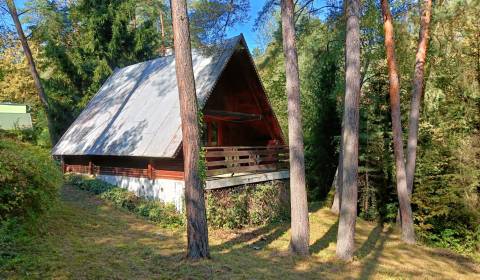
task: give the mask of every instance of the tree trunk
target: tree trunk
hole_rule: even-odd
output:
[[[344,107],[344,124],[342,136],[343,146],[343,155],[342,194],[336,252],[337,257],[343,260],[352,260],[354,251],[354,244],[355,228],[357,212],[357,203],[358,155],[359,121],[359,107],[361,74],[360,73],[360,28],[359,24],[360,8],[359,0],[348,0],[346,7],[347,20],[345,61],[346,63],[346,85]]]
[[[192,259],[209,258],[208,232],[205,205],[203,185],[199,170],[199,159],[200,144],[197,102],[191,52],[190,36],[186,2],[185,0],[172,0],[172,10],[174,41],[176,70],[182,126],[184,165],[185,197],[186,203],[187,225],[187,258]]]
[[[340,143],[339,156],[338,164],[334,179],[333,186],[335,189],[335,193],[333,202],[331,208],[331,210],[333,213],[338,215],[340,213],[341,205],[342,188],[343,174],[343,129],[344,125],[342,120],[342,126]]]
[[[161,49],[160,51],[162,56],[165,56],[166,52],[165,35],[164,24],[163,13],[163,12],[160,8],[159,13],[160,18],[161,36]]]
[[[309,255],[309,224],[307,199],[305,179],[304,147],[301,117],[302,117],[300,105],[300,86],[298,64],[298,60],[295,39],[294,14],[294,5],[292,0],[281,0],[281,7],[283,45],[285,58],[286,78],[286,87],[288,99],[288,124],[290,163],[290,180],[291,202],[291,230],[290,251],[295,254],[304,255]]]
[[[390,11],[388,0],[381,0],[382,13],[384,22],[385,42],[385,46],[386,50],[389,80],[389,89],[391,112],[394,150],[396,173],[397,191],[400,207],[401,217],[402,237],[403,241],[409,244],[415,243],[415,237],[410,199],[407,187],[405,166],[403,150],[400,105],[400,88],[395,55],[393,20]]]
[[[341,187],[339,183],[340,182],[339,178],[340,160],[339,161],[339,167],[338,165],[336,171],[332,185],[335,191],[333,202],[330,209],[331,211],[332,212],[337,215],[340,213],[340,201],[341,191]],[[341,157],[341,155],[338,156]]]
[[[410,196],[412,195],[416,161],[416,154],[418,138],[418,133],[420,109],[420,104],[424,89],[424,67],[426,58],[429,34],[429,28],[431,13],[431,8],[432,4],[431,0],[424,0],[421,18],[419,36],[418,47],[416,55],[411,102],[411,106],[409,114],[409,130],[407,146],[407,155],[406,170],[407,186]]]
[[[36,87],[40,101],[45,111],[47,119],[47,126],[48,126],[51,143],[53,145],[55,144],[55,140],[53,127],[53,123],[50,116],[50,105],[48,99],[41,82],[40,77],[36,68],[36,65],[34,60],[26,37],[23,31],[18,15],[15,4],[13,0],[7,0],[6,3],[15,26],[17,32],[22,45],[23,50],[28,62],[30,71]]]

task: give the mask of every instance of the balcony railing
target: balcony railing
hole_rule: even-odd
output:
[[[262,171],[270,171],[284,169],[288,168],[288,148],[284,146],[229,146],[227,147],[207,147],[206,152],[207,176],[213,176],[225,174],[229,174]]]
[[[242,173],[262,172],[280,170],[288,168],[288,148],[284,146],[253,146],[249,147],[243,146],[230,146],[228,147],[207,147],[205,156],[207,168],[206,175],[209,177],[226,174],[230,175]],[[148,164],[147,168],[135,168],[119,167],[99,166],[90,162],[87,164],[63,164],[63,172],[81,173],[95,175],[109,175],[135,177],[142,177],[152,179],[164,178],[181,180],[183,177],[183,171],[172,171],[160,169],[156,169],[152,164]]]

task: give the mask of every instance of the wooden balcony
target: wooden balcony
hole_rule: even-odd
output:
[[[227,147],[209,147],[205,148],[205,156],[207,169],[206,173],[207,177],[207,188],[216,188],[270,180],[283,179],[288,177],[288,148],[284,146],[231,146]],[[160,167],[155,168],[151,163],[144,168],[113,167],[104,165],[95,165],[92,161],[87,164],[63,164],[63,171],[67,172],[80,173],[94,175],[106,175],[135,177],[153,179],[168,179],[183,180],[183,171],[178,171],[165,170]]]
[[[207,177],[225,174],[229,174],[233,175],[237,173],[256,172],[261,172],[279,170],[288,168],[288,148],[284,146],[232,146],[230,147],[209,147],[205,148],[206,152],[205,156],[207,167]]]

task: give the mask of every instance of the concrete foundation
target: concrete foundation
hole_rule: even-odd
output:
[[[105,175],[98,175],[97,178],[108,183],[112,184],[130,191],[141,197],[144,197],[152,199],[157,199],[166,203],[173,203],[178,211],[183,212],[184,198],[184,184],[183,180],[159,179],[151,180],[147,178],[140,178],[123,176]]]

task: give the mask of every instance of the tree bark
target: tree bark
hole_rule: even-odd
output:
[[[163,12],[160,8],[159,10],[160,21],[161,33],[161,49],[160,51],[162,56],[165,56],[166,52],[165,35],[164,25]]]
[[[37,70],[36,65],[27,40],[20,22],[15,4],[13,0],[7,0],[6,3],[15,26],[18,35],[22,45],[23,50],[28,62],[30,71],[36,87],[40,101],[45,111],[47,119],[47,126],[48,126],[51,144],[53,145],[55,144],[55,140],[53,127],[53,123],[50,116],[50,104],[41,82],[40,77]]]
[[[286,74],[286,87],[288,99],[288,126],[289,142],[290,164],[290,181],[291,203],[291,230],[290,251],[295,254],[302,255],[309,255],[309,223],[305,176],[304,149],[300,102],[300,86],[297,53],[295,39],[294,12],[294,5],[293,0],[281,0],[281,7],[282,29]]]
[[[344,107],[344,124],[342,136],[343,146],[343,162],[341,204],[337,242],[336,253],[337,257],[343,260],[352,260],[354,251],[354,244],[355,228],[357,212],[357,203],[358,155],[359,121],[359,106],[361,77],[360,70],[360,27],[359,23],[360,11],[360,5],[359,0],[347,0],[346,10],[347,20],[345,61],[346,63],[346,85]]]
[[[333,202],[330,209],[332,213],[336,214],[337,216],[340,212],[340,201],[341,191],[341,187],[339,183],[340,182],[339,177],[339,171],[340,167],[341,166],[337,166],[336,172],[334,178],[334,182],[333,180],[332,187],[334,188],[335,192]],[[339,161],[339,165],[340,165],[340,159]],[[338,156],[341,157],[341,156],[342,155]]]
[[[411,101],[411,106],[409,114],[409,130],[407,146],[406,176],[407,180],[407,186],[410,196],[412,195],[416,161],[416,154],[418,138],[420,107],[422,97],[424,89],[424,69],[426,58],[429,36],[429,28],[432,4],[431,0],[424,0],[423,3],[421,18],[419,36],[418,47],[416,55],[415,65],[413,79],[413,85]]]
[[[339,157],[338,164],[334,179],[333,186],[335,189],[335,193],[333,203],[332,202],[331,210],[333,213],[338,215],[340,213],[341,205],[342,188],[343,174],[343,120],[342,123],[342,128],[340,138],[341,136],[340,142]]]
[[[186,1],[184,0],[174,0],[171,2],[172,10],[176,72],[179,95],[180,110],[182,126],[184,166],[185,197],[186,203],[187,225],[187,258],[194,260],[209,257],[208,231],[205,206],[203,183],[200,177],[199,164],[200,139],[199,135],[198,110],[193,69],[191,51],[190,37]]]
[[[387,59],[389,82],[389,89],[391,112],[394,150],[396,172],[397,192],[400,206],[402,235],[402,240],[409,244],[415,243],[415,235],[413,225],[413,221],[411,205],[409,193],[407,187],[402,135],[400,104],[400,88],[396,62],[394,40],[393,20],[390,11],[388,0],[381,0],[381,6],[384,23],[385,40],[385,44]]]

